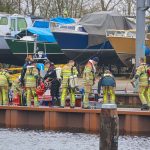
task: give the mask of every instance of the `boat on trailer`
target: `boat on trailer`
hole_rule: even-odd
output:
[[[37,54],[43,55],[56,64],[65,63],[69,60],[68,59],[61,50],[50,29],[49,24],[50,23],[49,21],[41,20],[36,20],[33,24],[33,26],[28,28],[25,30],[16,35],[16,39],[8,39],[6,40],[13,53],[13,54],[17,59],[17,64],[21,64],[20,65],[24,63],[24,59],[29,55],[39,55]]]
[[[56,26],[56,28],[53,28],[52,31],[53,34],[65,55],[72,59],[76,60],[79,64],[83,64],[87,62],[89,58],[96,56],[97,56],[101,59],[100,60],[99,64],[105,64],[103,65],[113,64],[119,66],[125,66],[129,64],[123,62],[125,61],[120,57],[117,54],[110,42],[106,36],[106,32],[105,31],[109,29],[117,29],[115,30],[124,29],[130,29],[134,28],[134,23],[131,23],[126,17],[122,16],[115,12],[107,11],[109,12],[97,12],[83,16],[79,22],[72,24],[67,24]]]
[[[106,32],[106,36],[109,40],[111,44],[115,50],[120,59],[123,60],[124,63],[128,65],[130,65],[135,58],[136,46],[136,30],[107,30]],[[145,46],[146,46],[150,48],[150,41],[149,34],[146,34],[145,41]]]

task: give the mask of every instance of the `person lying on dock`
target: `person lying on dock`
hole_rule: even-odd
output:
[[[104,74],[100,79],[98,83],[98,94],[100,97],[101,91],[101,86],[103,90],[103,102],[104,104],[111,103],[114,104],[115,102],[115,92],[116,82],[114,77],[110,71],[108,70],[107,69],[104,73]],[[110,102],[108,100],[108,96],[110,93]]]

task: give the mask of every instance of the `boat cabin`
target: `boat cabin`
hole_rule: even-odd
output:
[[[16,14],[10,15],[12,14],[0,14],[0,35],[9,36],[14,36],[23,30],[31,26],[32,26],[32,21],[30,17],[29,16],[25,16]]]

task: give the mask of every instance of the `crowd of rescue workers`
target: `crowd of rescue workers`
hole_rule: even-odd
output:
[[[34,106],[40,106],[41,104],[38,97],[42,95],[49,89],[51,97],[51,107],[56,106],[56,105],[61,108],[64,108],[66,103],[66,97],[70,94],[70,108],[75,108],[75,99],[76,101],[75,95],[76,91],[81,92],[83,96],[82,97],[82,103],[81,107],[84,109],[90,109],[89,100],[89,96],[92,92],[92,88],[95,83],[96,66],[99,61],[99,57],[94,57],[88,60],[84,68],[83,75],[83,83],[80,83],[85,87],[81,90],[78,84],[78,72],[75,66],[75,61],[71,60],[61,68],[56,68],[53,62],[46,60],[44,63],[44,71],[42,72],[37,66],[37,62],[31,58],[27,57],[24,64],[22,68],[21,75],[14,81],[11,80],[10,75],[7,69],[0,68],[0,105],[10,105],[14,101],[20,100],[22,102],[18,105],[26,106],[30,106],[34,104]],[[132,84],[135,85],[136,81],[139,81],[139,95],[142,105],[140,110],[149,110],[150,106],[150,66],[145,63],[145,58],[140,58],[140,66],[136,68],[136,70],[133,78],[131,81]],[[115,104],[115,92],[116,82],[114,77],[110,70],[106,69],[103,74],[100,78],[98,82],[97,93],[100,98],[103,94],[103,99],[102,103],[106,104],[108,103]],[[32,103],[33,99],[34,103]]]

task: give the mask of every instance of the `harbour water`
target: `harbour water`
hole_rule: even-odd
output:
[[[0,150],[99,150],[99,136],[94,134],[76,133],[63,132],[45,131],[28,130],[12,129],[4,129],[0,128]],[[118,141],[119,146],[118,150],[150,150],[150,137],[138,136],[120,136],[119,139],[119,143]]]

